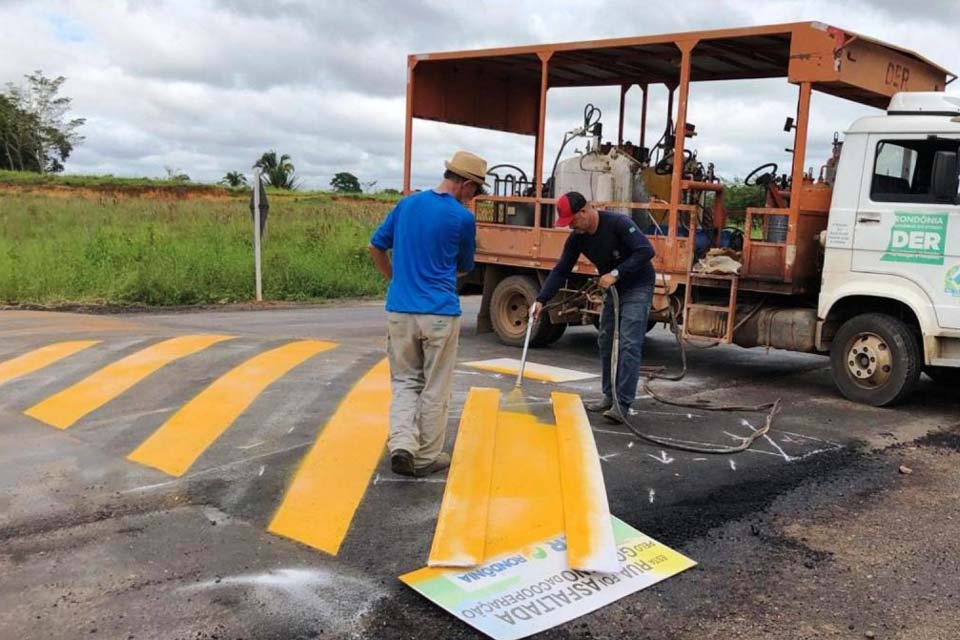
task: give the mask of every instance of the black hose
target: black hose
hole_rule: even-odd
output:
[[[622,411],[617,392],[617,378],[619,354],[620,307],[618,293],[615,286],[610,286],[610,291],[614,310],[614,330],[612,343],[610,381],[616,414],[633,434],[639,438],[666,448],[696,453],[715,454],[730,454],[742,452],[750,448],[757,439],[766,435],[781,407],[781,399],[777,398],[774,402],[755,405],[717,405],[702,401],[684,401],[665,398],[652,390],[648,384],[654,379],[681,380],[687,371],[686,352],[673,307],[669,308],[672,327],[681,350],[682,369],[679,374],[669,375],[663,373],[663,367],[648,373],[642,383],[643,391],[657,401],[667,405],[711,411],[740,411],[751,412],[768,411],[764,425],[750,436],[742,438],[743,442],[739,445],[728,447],[721,446],[699,447],[680,443],[644,433],[630,421],[629,410],[625,416]]]

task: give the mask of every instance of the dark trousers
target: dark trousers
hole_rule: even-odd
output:
[[[635,399],[642,359],[642,348],[648,326],[648,318],[653,296],[653,285],[640,285],[619,293],[620,313],[620,327],[619,338],[620,344],[617,377],[617,394],[621,407],[624,412],[628,409]],[[610,368],[614,325],[614,316],[612,295],[608,290],[605,296],[600,322],[600,329],[598,343],[602,364],[602,388],[605,397],[612,399]]]

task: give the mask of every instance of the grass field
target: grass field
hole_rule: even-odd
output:
[[[211,200],[104,196],[83,196],[13,188],[0,193],[0,304],[108,304],[177,305],[247,301],[254,298],[252,230],[247,198],[242,195]],[[269,300],[317,300],[382,294],[386,286],[365,252],[369,236],[391,206],[390,198],[379,201],[333,197],[320,193],[297,193],[270,198],[271,206],[263,251],[264,297]],[[92,187],[90,181],[76,186]]]

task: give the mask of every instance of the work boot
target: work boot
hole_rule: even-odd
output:
[[[600,400],[587,403],[584,406],[587,411],[594,412],[604,412],[610,410],[613,405],[612,399],[608,397],[604,397]]]
[[[438,472],[446,469],[450,466],[451,460],[451,456],[445,452],[441,452],[433,462],[425,466],[416,468],[414,474],[418,477],[424,477],[436,472]]]
[[[416,471],[414,464],[414,458],[412,453],[406,450],[398,449],[391,453],[391,468],[394,473],[406,476],[416,476]]]
[[[612,422],[621,424],[624,423],[624,416],[630,417],[634,413],[628,408],[621,408],[620,413],[611,408],[603,412],[603,417]]]

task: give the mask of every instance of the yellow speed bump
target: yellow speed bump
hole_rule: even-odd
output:
[[[594,438],[579,395],[555,392],[551,394],[557,430],[558,453],[568,560],[571,569],[590,571],[615,572],[620,570],[604,481]]]
[[[231,339],[226,336],[202,335],[172,338],[149,346],[101,369],[83,380],[48,398],[27,410],[25,414],[59,429],[66,429],[88,414],[114,399],[162,367],[174,361],[205,349],[216,343]]]
[[[389,410],[391,398],[389,362],[385,358],[366,374],[349,392],[325,426],[310,452],[305,456],[268,528],[269,532],[295,540],[336,556],[382,455],[389,433]]]
[[[99,340],[80,340],[55,343],[39,348],[7,361],[0,363],[0,385],[4,383],[44,368],[60,360],[99,343]]]
[[[200,455],[225,431],[269,385],[309,358],[335,347],[335,343],[313,340],[303,340],[292,342],[260,354],[244,362],[222,376],[186,404],[135,450],[127,458],[175,476],[182,476]]]
[[[471,388],[465,404],[457,435],[456,444],[436,527],[428,562],[428,566],[467,567],[479,564],[484,561],[487,516],[489,507],[494,455],[494,448],[500,399],[499,389]]]

